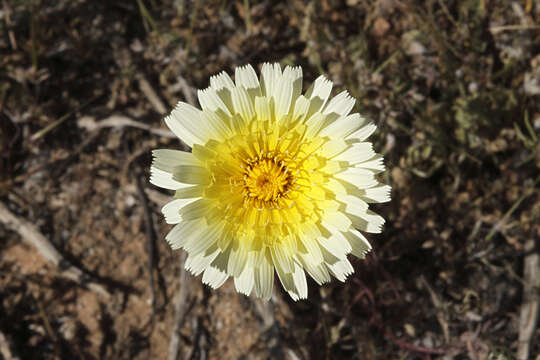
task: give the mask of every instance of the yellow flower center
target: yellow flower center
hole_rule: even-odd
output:
[[[276,208],[278,204],[279,199],[287,195],[290,186],[293,182],[293,178],[285,165],[284,161],[280,161],[275,158],[263,158],[261,159],[248,161],[247,165],[244,172],[244,195],[245,197],[244,204],[248,206],[254,206],[259,209],[268,208]]]

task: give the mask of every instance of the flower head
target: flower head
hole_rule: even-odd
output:
[[[359,230],[376,233],[381,231],[384,219],[368,209],[368,203],[390,201],[390,187],[379,183],[375,175],[384,170],[383,158],[373,151],[371,143],[364,141],[377,127],[357,113],[350,114],[356,101],[345,91],[328,100],[333,84],[321,75],[302,96],[302,71],[300,67],[286,67],[283,71],[279,64],[263,64],[260,79],[250,65],[236,68],[234,81],[224,72],[210,78],[210,88],[197,92],[202,111],[181,101],[164,121],[173,132],[193,149],[191,153],[173,150],[154,150],[150,181],[157,186],[175,191],[174,199],[161,209],[167,222],[175,225],[166,238],[173,249],[183,248],[188,254],[185,267],[195,275],[203,274],[202,281],[216,289],[232,276],[238,291],[247,295],[254,292],[257,297],[267,298],[271,296],[275,272],[283,286],[293,299],[307,298],[306,271],[319,285],[331,280],[331,275],[342,281],[354,271],[347,258],[349,252],[362,259],[372,247]]]

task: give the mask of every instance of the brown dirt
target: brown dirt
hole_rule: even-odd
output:
[[[525,243],[540,238],[539,154],[540,102],[538,49],[540,6],[532,1],[376,1],[261,2],[239,1],[42,1],[0,1],[0,201],[18,216],[32,222],[67,259],[106,287],[112,295],[109,300],[67,279],[16,233],[0,223],[0,325],[13,353],[24,359],[166,359],[175,317],[173,303],[179,290],[180,254],[171,250],[163,239],[169,228],[158,211],[167,194],[147,183],[152,148],[182,148],[180,142],[132,127],[87,127],[119,114],[156,129],[164,129],[160,106],[144,86],[146,80],[166,109],[193,96],[193,89],[207,87],[210,75],[247,63],[257,66],[266,60],[302,65],[307,84],[324,72],[335,84],[335,92],[346,88],[358,99],[357,110],[375,120],[380,129],[373,137],[374,147],[384,154],[389,171],[383,176],[393,187],[392,202],[373,207],[388,220],[383,233],[369,238],[375,248],[365,261],[353,260],[356,273],[343,284],[336,282],[320,287],[309,281],[309,300],[293,303],[278,286],[271,304],[237,294],[231,281],[215,292],[202,285],[199,278],[189,277],[188,309],[180,330],[179,359],[513,359],[518,347],[519,313],[523,298]],[[143,202],[137,190],[137,177],[150,192],[149,208],[157,235],[153,293],[150,289],[148,238]],[[531,358],[540,354],[540,330],[532,332]],[[505,25],[520,25],[518,29],[500,29]]]

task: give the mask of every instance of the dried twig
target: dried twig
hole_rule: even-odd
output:
[[[432,301],[437,313],[436,315],[439,323],[443,331],[444,337],[447,344],[450,342],[450,335],[448,323],[445,318],[446,311],[445,311],[443,302],[439,298],[439,297],[433,289],[422,274],[419,279],[421,283],[428,291],[430,295]]]
[[[161,207],[165,205],[167,203],[171,201],[171,196],[166,195],[156,190],[145,188],[144,190],[149,200]],[[138,191],[135,185],[131,184],[126,184],[128,185],[123,186],[123,191],[124,189],[127,193],[134,194],[134,195],[138,193]]]
[[[535,181],[533,185],[528,188],[521,197],[517,199],[509,210],[504,214],[502,218],[493,225],[492,228],[486,237],[486,241],[488,241],[498,232],[502,229],[510,217],[524,200],[535,193],[535,189],[536,185],[540,182],[540,176]]]
[[[528,24],[524,25],[513,25],[493,26],[488,29],[494,34],[496,34],[503,31],[509,31],[530,30],[535,30],[540,29],[540,25],[531,25]]]
[[[98,122],[97,123],[93,117],[84,116],[78,120],[78,125],[90,131],[98,130],[99,129],[109,127],[117,128],[128,127],[132,127],[140,129],[145,130],[153,134],[168,138],[177,138],[174,134],[168,130],[162,129],[156,129],[151,126],[134,120],[126,116],[122,115],[112,115]]]
[[[532,338],[535,332],[539,314],[540,299],[539,295],[540,285],[540,255],[534,250],[535,246],[535,240],[529,239],[525,245],[525,251],[530,253],[525,257],[524,264],[524,278],[523,301],[521,306],[519,327],[519,339],[517,355],[517,360],[525,360],[529,359],[530,346]]]
[[[185,78],[181,76],[177,76],[178,81],[167,89],[171,92],[181,91],[185,98],[188,103],[195,106],[195,101],[197,92],[195,88],[189,84]]]
[[[40,138],[47,134],[53,130],[64,122],[74,114],[87,106],[102,96],[102,94],[98,94],[79,106],[73,110],[67,113],[55,121],[51,123],[44,128],[38,131],[33,135],[30,138],[31,141],[35,141]]]
[[[12,352],[6,337],[5,336],[1,330],[0,332],[0,353],[5,360],[19,360],[19,357],[18,357]]]
[[[269,353],[269,357],[273,359],[285,359],[284,348],[281,341],[279,328],[275,318],[274,309],[275,304],[274,304],[273,300],[269,301],[264,301],[260,299],[252,299],[254,306],[253,308],[256,314],[262,319],[263,325],[262,329],[264,342],[267,346]]]
[[[429,348],[421,346],[417,346],[409,343],[402,339],[397,337],[389,330],[385,324],[377,320],[380,318],[380,314],[378,310],[375,302],[375,298],[373,294],[369,288],[365,287],[365,292],[361,292],[359,296],[355,297],[354,302],[358,301],[360,297],[366,295],[372,309],[373,313],[369,320],[369,323],[377,328],[381,331],[384,332],[384,336],[397,344],[405,350],[425,355],[425,356],[434,355],[439,355],[446,354],[448,351],[444,349],[433,348]],[[358,280],[356,283],[363,286],[363,284]]]
[[[180,260],[179,281],[179,286],[178,291],[174,299],[174,311],[175,313],[174,324],[169,345],[168,360],[177,360],[180,344],[180,331],[185,320],[187,309],[187,300],[189,296],[190,289],[189,288],[189,277],[184,267],[184,265],[186,258],[186,253],[182,252]]]
[[[30,244],[36,248],[40,254],[55,265],[61,269],[60,275],[63,277],[73,281],[82,286],[106,298],[110,297],[110,293],[87,274],[83,273],[80,269],[68,262],[56,249],[45,236],[41,234],[35,225],[24,219],[18,217],[11,212],[4,204],[0,203],[0,221],[4,223],[10,229],[20,234],[22,240]]]
[[[151,298],[152,314],[152,322],[155,318],[156,308],[154,278],[154,272],[155,262],[157,262],[156,241],[156,235],[152,218],[152,215],[147,196],[144,189],[140,176],[136,175],[136,183],[139,197],[143,207],[145,224],[145,229],[147,241],[148,260],[149,284]]]
[[[17,51],[17,44],[15,36],[13,31],[11,27],[12,26],[11,17],[10,19],[11,10],[9,6],[8,5],[7,1],[3,1],[4,12],[4,16],[6,24],[8,27],[8,35],[12,49]]]
[[[192,319],[192,324],[195,334],[194,341],[194,345],[190,355],[187,358],[191,360],[197,359],[200,360],[204,360],[208,359],[208,342],[206,333],[201,316],[198,316]]]
[[[161,100],[154,89],[152,87],[148,80],[141,74],[137,76],[140,89],[145,96],[156,111],[160,114],[164,114],[167,112],[167,108]]]

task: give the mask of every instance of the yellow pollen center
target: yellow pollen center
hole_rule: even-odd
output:
[[[262,207],[266,207],[270,206],[280,198],[285,195],[291,182],[291,177],[286,168],[283,162],[277,163],[275,159],[261,159],[247,166],[244,175],[245,186],[243,195],[247,196],[246,201]]]

